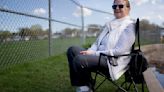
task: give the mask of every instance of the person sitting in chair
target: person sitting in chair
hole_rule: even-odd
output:
[[[96,41],[93,43],[91,47],[86,50],[86,49],[80,47],[74,46],[69,47],[67,51],[67,55],[69,66],[70,74],[70,78],[72,86],[76,86],[76,92],[90,92],[92,91],[91,87],[92,83],[91,72],[95,72],[98,66],[99,57],[100,53],[103,53],[109,55],[114,55],[129,54],[131,51],[132,46],[135,41],[135,25],[134,21],[130,18],[129,14],[130,10],[130,4],[128,0],[114,0],[113,4],[112,6],[115,18],[111,21],[107,23],[106,23],[101,33],[98,37]],[[108,76],[109,75],[110,76],[112,80],[116,80],[127,70],[127,66],[130,60],[130,56],[126,56],[122,57],[116,58],[111,59],[111,61],[115,61],[117,64],[117,66],[112,66],[108,61],[107,63],[107,58],[103,57],[101,59],[99,71],[103,73]]]

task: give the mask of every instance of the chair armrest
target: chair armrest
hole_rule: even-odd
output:
[[[111,57],[116,58],[123,56],[130,56],[137,55],[133,53],[127,54],[117,55],[113,56],[102,53],[100,53],[100,56],[107,56],[113,58]]]
[[[108,58],[108,62],[113,66],[118,66],[118,65],[117,61],[113,61],[109,59],[114,58],[116,58],[124,56],[133,56],[134,54],[133,53],[127,54],[117,55],[113,56],[102,53],[100,53],[100,55],[98,65],[100,65],[101,59],[102,56],[106,56]]]

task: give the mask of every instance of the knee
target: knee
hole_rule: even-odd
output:
[[[77,55],[74,59],[73,61],[76,66],[80,68],[82,68],[86,67],[87,63],[86,65],[86,61],[83,55]]]
[[[75,47],[76,46],[72,46],[68,48],[67,51],[67,55],[73,52],[73,50]]]
[[[78,52],[79,48],[80,47],[74,46],[72,46],[68,48],[67,51],[67,55],[72,54],[76,54],[80,52]]]

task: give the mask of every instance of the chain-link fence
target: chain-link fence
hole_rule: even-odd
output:
[[[30,0],[1,0],[0,7],[0,54],[0,68],[14,64],[21,63],[26,61],[30,61],[35,60],[39,58],[47,57],[48,55],[48,29],[48,15],[39,15],[40,12],[38,11],[43,11],[40,13],[44,13],[45,12],[44,9],[48,10],[48,1],[44,0],[34,0],[36,1]],[[44,5],[39,3],[43,3],[44,1]],[[43,8],[38,8],[38,7],[42,7]]]
[[[76,45],[91,44],[99,33],[102,26],[111,19],[113,19],[113,15],[111,13],[84,6],[80,4],[75,0],[0,0],[0,68],[11,65],[25,62],[29,61],[33,61],[45,58],[52,55],[58,55],[66,51],[68,47],[72,45]],[[158,27],[153,31],[141,31],[141,43],[146,44],[159,43],[161,35],[159,28]],[[101,21],[96,20],[101,18]]]
[[[15,64],[27,62],[45,58],[52,55],[58,55],[66,51],[67,48],[72,45],[81,45],[85,43],[91,43],[99,33],[101,27],[105,22],[105,17],[112,17],[112,14],[103,11],[81,6],[77,1],[71,0],[0,0],[0,56],[0,68],[1,68]],[[96,18],[104,19],[102,23],[99,23],[99,21],[92,21],[88,19],[85,16]],[[92,15],[87,15],[86,12],[92,12]],[[85,40],[87,36],[87,41]]]

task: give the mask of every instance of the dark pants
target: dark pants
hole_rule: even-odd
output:
[[[69,64],[70,74],[70,78],[72,86],[79,86],[90,85],[92,80],[91,76],[91,72],[95,72],[98,66],[99,56],[88,55],[84,55],[80,54],[80,51],[85,50],[84,48],[76,47],[77,46],[74,46],[70,47],[67,51],[67,56]],[[101,59],[100,68],[99,66],[99,71],[107,75],[109,75],[108,68],[107,64],[106,59],[107,58],[103,57]]]

